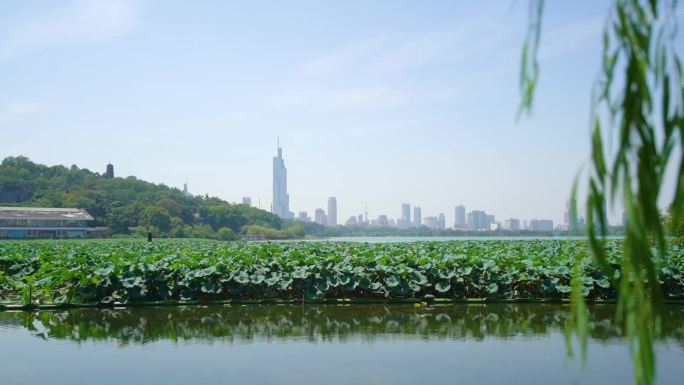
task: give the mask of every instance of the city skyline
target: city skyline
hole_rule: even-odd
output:
[[[482,210],[467,211],[462,203],[454,207],[453,226],[447,225],[447,216],[442,212],[435,216],[427,216],[423,219],[421,206],[413,206],[413,213],[411,203],[402,203],[400,216],[396,220],[387,214],[379,214],[377,219],[368,216],[366,204],[364,214],[353,215],[342,225],[363,225],[384,226],[405,228],[425,226],[434,229],[489,230],[502,229],[512,231],[521,230],[544,231],[553,231],[558,227],[567,230],[570,226],[569,220],[570,200],[565,201],[562,222],[534,217],[523,219],[523,225],[520,224],[520,218],[509,218],[502,221],[496,221],[495,214],[488,214]],[[300,211],[296,217],[289,207],[289,195],[287,191],[287,169],[284,162],[283,153],[278,136],[277,141],[277,156],[273,158],[273,184],[272,188],[275,205],[271,207],[271,211],[283,219],[297,219],[303,221],[311,220],[307,211]],[[326,226],[338,226],[336,197],[328,197],[327,206],[327,211],[322,208],[315,208],[314,222]],[[251,197],[242,197],[242,203],[251,206]],[[107,164],[107,173],[113,173],[113,165]],[[187,180],[182,191],[187,194]],[[620,224],[624,224],[624,214]]]

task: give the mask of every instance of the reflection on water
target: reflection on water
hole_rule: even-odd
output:
[[[345,385],[356,384],[414,385],[419,384],[469,384],[488,385],[511,384],[539,385],[558,384],[630,384],[633,380],[630,355],[611,306],[591,307],[591,336],[586,370],[566,356],[563,331],[570,309],[559,305],[488,304],[484,305],[448,305],[415,308],[411,305],[296,306],[252,305],[63,310],[28,312],[0,312],[0,384],[5,385],[88,385],[153,384],[174,385],[227,383],[256,385],[309,384]],[[658,351],[658,385],[680,385],[684,372],[684,306],[669,306]]]
[[[175,341],[193,340],[247,343],[251,341],[270,340],[324,341],[341,342],[356,340],[410,339],[480,341],[488,339],[506,340],[512,338],[531,339],[562,332],[570,309],[562,305],[519,304],[443,305],[420,307],[393,304],[389,305],[252,305],[124,308],[116,309],[80,309],[27,312],[0,312],[0,331],[4,328],[25,329],[37,337],[77,342],[88,341],[115,341],[121,346],[166,340]],[[615,308],[609,305],[591,306],[591,338],[599,341],[618,340],[622,337],[621,327],[614,319]],[[663,338],[684,344],[684,306],[668,306],[663,329]]]

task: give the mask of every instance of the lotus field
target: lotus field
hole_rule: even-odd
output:
[[[0,304],[111,304],[141,301],[284,300],[306,301],[336,299],[440,298],[459,299],[485,298],[492,299],[548,300],[569,298],[573,264],[577,256],[582,258],[584,295],[593,300],[614,299],[616,294],[608,279],[592,261],[585,242],[569,240],[463,240],[444,242],[379,243],[334,242],[246,243],[197,240],[161,240],[150,243],[137,240],[82,240],[78,241],[32,241],[0,242]],[[669,258],[658,265],[665,298],[684,299],[684,247],[671,244]],[[618,266],[622,255],[622,241],[612,240],[605,245],[611,261]]]

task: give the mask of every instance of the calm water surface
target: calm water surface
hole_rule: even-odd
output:
[[[476,240],[480,241],[493,240],[569,240],[584,240],[588,238],[584,237],[550,236],[479,236],[439,237],[422,237],[418,236],[412,237],[383,237],[361,236],[352,236],[350,237],[335,237],[316,239],[307,239],[303,241],[309,241],[354,242],[382,243],[395,242],[424,242]],[[624,239],[624,236],[608,236],[607,239]]]
[[[416,308],[411,305],[281,306],[210,306],[107,309],[86,309],[32,312],[0,312],[0,383],[4,385],[23,384],[529,384],[632,384],[631,367],[628,352],[618,326],[613,320],[613,306],[592,306],[592,327],[587,366],[582,370],[579,363],[567,357],[562,329],[569,309],[559,305],[448,305]],[[658,384],[681,384],[684,377],[684,306],[668,306],[663,338],[658,345]]]

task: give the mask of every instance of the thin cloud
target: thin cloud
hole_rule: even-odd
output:
[[[44,48],[57,46],[98,42],[121,37],[136,29],[140,23],[138,2],[133,0],[114,0],[108,1],[80,0],[74,2],[69,7],[42,14],[30,20],[25,20],[17,22],[6,31],[6,38],[4,42],[0,40],[0,57],[10,57],[22,53]]]
[[[272,99],[276,106],[289,108],[294,106],[315,111],[343,110],[350,109],[366,109],[385,108],[392,107],[403,104],[408,101],[409,97],[405,93],[384,89],[356,89],[352,90],[328,91],[303,91],[289,92],[278,94]]]
[[[319,75],[330,75],[342,72],[356,66],[365,60],[368,56],[381,49],[387,44],[387,39],[383,37],[369,37],[352,43],[341,46],[318,57],[308,62],[303,65],[303,70],[308,73]]]
[[[299,74],[306,76],[329,76],[333,77],[342,75],[367,76],[374,78],[384,78],[403,75],[407,72],[443,62],[461,62],[471,60],[478,56],[494,55],[500,50],[508,46],[512,37],[503,28],[499,28],[501,23],[507,23],[507,20],[480,20],[462,24],[456,28],[448,30],[434,30],[408,36],[393,34],[374,35],[341,45],[303,64]]]
[[[33,102],[11,102],[0,109],[0,123],[12,122],[39,114],[47,110],[45,103]]]

